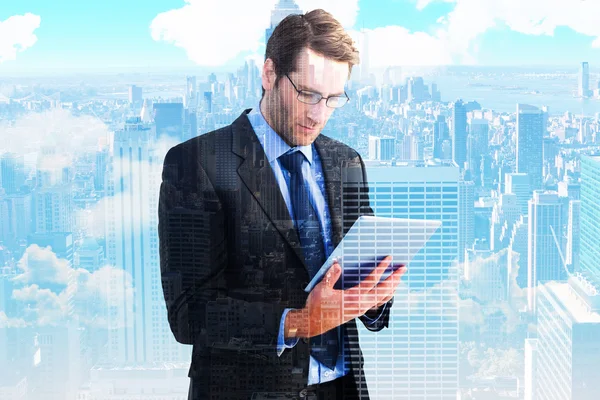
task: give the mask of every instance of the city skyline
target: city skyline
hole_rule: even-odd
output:
[[[272,0],[252,5],[235,0],[221,2],[209,11],[228,15],[235,21],[250,17],[249,23],[228,26],[206,16],[206,10],[200,1],[188,0],[185,4],[179,0],[119,2],[115,0],[94,4],[79,5],[73,0],[66,0],[52,7],[38,0],[27,0],[22,2],[3,5],[0,16],[0,31],[8,33],[0,38],[0,73],[43,73],[147,69],[148,65],[161,69],[235,65],[249,57],[262,62],[265,46],[265,26],[269,24],[269,14],[279,0]],[[369,33],[369,63],[372,68],[381,68],[384,64],[423,66],[470,65],[498,66],[521,65],[568,65],[582,59],[590,63],[591,70],[597,72],[600,61],[600,31],[589,18],[599,11],[600,5],[588,1],[574,2],[563,1],[552,4],[528,7],[506,0],[493,7],[469,5],[468,0],[443,1],[439,0],[383,0],[375,6],[367,0],[354,0],[342,3],[300,0],[296,3],[303,12],[313,8],[322,7],[330,11],[349,31],[355,40],[359,42],[363,30]],[[110,18],[111,25],[103,24],[103,17]],[[478,21],[471,27],[462,21]],[[199,40],[203,37],[212,37],[211,41]],[[389,41],[387,37],[396,37],[397,41]],[[513,7],[521,7],[516,14]],[[533,45],[535,52],[528,51]]]
[[[161,47],[182,70],[155,63],[169,73],[113,72],[104,58],[95,74],[84,64],[61,70],[56,57],[78,48],[60,49],[47,61],[63,78],[12,76],[10,71],[36,75],[42,70],[29,63],[48,54],[49,38],[61,37],[61,28],[46,36],[49,7],[31,1],[2,11],[16,16],[24,6],[41,15],[38,41],[8,61],[0,38],[0,83],[0,289],[0,370],[0,394],[8,399],[89,400],[180,400],[187,397],[190,376],[201,377],[213,396],[234,395],[250,381],[266,391],[253,393],[253,400],[278,396],[267,388],[289,379],[291,396],[305,383],[307,360],[288,349],[279,356],[283,370],[262,369],[262,362],[273,354],[275,324],[268,309],[282,305],[281,288],[295,288],[290,302],[299,304],[299,282],[305,279],[304,271],[291,265],[284,242],[288,209],[282,207],[274,224],[261,209],[281,196],[277,187],[265,185],[270,170],[258,140],[234,152],[223,130],[261,99],[261,60],[229,49],[215,65],[201,66],[190,41],[180,42],[186,49],[153,38],[151,26],[176,40],[188,33],[180,2],[138,2],[137,12],[115,16],[115,22],[131,20],[132,38],[124,38],[120,25],[113,32],[124,48],[142,37],[145,44],[121,59],[147,62],[154,47]],[[394,31],[435,54],[441,39],[431,29],[439,17],[447,18],[446,33],[464,34],[465,45],[452,51],[478,54],[483,60],[502,45],[493,40],[511,38],[517,50],[537,39],[543,56],[544,41],[588,50],[557,68],[460,66],[420,68],[400,63],[390,55],[382,64],[380,50],[388,44],[378,27],[359,45],[368,59],[354,70],[346,88],[350,101],[331,115],[319,139],[345,146],[318,150],[325,185],[320,189],[331,210],[342,211],[331,221],[345,229],[364,211],[367,198],[376,216],[441,221],[440,228],[410,262],[395,295],[388,326],[377,334],[357,323],[370,399],[447,400],[501,399],[536,400],[547,398],[586,400],[600,391],[600,355],[597,336],[600,324],[600,57],[592,56],[600,33],[569,14],[589,5],[553,5],[565,14],[543,23],[529,20],[550,10],[523,10],[524,21],[505,15],[507,1],[492,10],[464,0],[384,0],[390,14],[402,9],[410,32]],[[223,297],[195,296],[194,286],[210,269],[206,247],[218,254],[225,240],[210,246],[233,225],[240,227],[234,244],[239,295],[220,290]],[[244,43],[264,41],[286,13],[317,3],[311,0],[269,0],[271,5],[244,6],[243,11],[260,19]],[[348,29],[362,28],[362,20],[389,24],[394,15],[381,15],[368,1],[355,1],[333,10]],[[189,156],[227,173],[212,176],[194,163],[178,168],[180,143],[199,143],[198,137],[210,132],[218,139]],[[91,9],[99,21],[108,7],[126,7],[115,2],[76,6],[69,0],[60,5],[83,15]],[[190,359],[208,353],[217,367],[208,374],[190,367]],[[479,27],[460,30],[451,24],[473,15],[469,7],[482,11]],[[231,352],[244,358],[242,374],[229,374]],[[84,43],[100,24],[96,21],[69,43]],[[559,26],[553,37],[546,35],[562,22],[580,31],[578,40]],[[109,39],[88,61],[95,64],[112,45]],[[249,212],[225,214],[224,209],[241,202]],[[226,161],[246,157],[246,173]],[[189,1],[189,18],[195,20],[199,2]],[[426,54],[419,60],[434,61],[447,55]],[[183,30],[174,34],[172,21],[181,19]],[[239,177],[258,191],[239,189]],[[89,54],[80,46],[81,59]]]

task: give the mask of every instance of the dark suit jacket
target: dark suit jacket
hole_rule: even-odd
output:
[[[189,140],[171,148],[165,156],[159,202],[159,248],[163,290],[171,329],[177,341],[194,346],[189,374],[191,381],[190,398],[230,399],[251,397],[254,392],[297,392],[307,384],[310,348],[307,340],[300,340],[295,347],[277,356],[277,337],[284,308],[302,308],[308,295],[303,289],[310,280],[298,237],[273,172],[247,116],[247,108],[232,124]],[[320,134],[314,143],[322,161],[335,247],[360,215],[372,215],[364,164],[356,151],[338,141]],[[359,346],[356,319],[341,325],[350,345],[345,349],[356,384],[362,390],[363,398],[368,398],[363,371],[363,357]],[[377,331],[387,327],[393,298],[381,317],[373,326],[367,325],[364,316],[359,317],[368,329]]]

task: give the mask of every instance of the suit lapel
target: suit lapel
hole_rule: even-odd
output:
[[[341,187],[342,181],[340,159],[339,153],[335,150],[340,146],[336,146],[331,139],[323,135],[319,135],[314,143],[317,151],[321,160],[324,179],[324,185],[326,189],[326,195],[330,216],[330,221],[332,229],[332,241],[334,248],[338,245],[342,238],[342,218],[343,214],[341,210],[342,201],[341,200]]]
[[[233,134],[232,151],[244,159],[237,170],[237,172],[241,179],[267,216],[285,240],[292,248],[308,273],[308,270],[298,236],[273,171],[270,165],[263,148],[254,131],[246,115],[252,109],[246,109],[242,115],[232,123]]]

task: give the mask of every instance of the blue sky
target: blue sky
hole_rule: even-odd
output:
[[[224,0],[212,11],[206,11],[207,0],[190,0],[185,11],[177,13],[186,3],[182,0],[106,0],[101,2],[66,0],[21,0],[17,2],[4,1],[0,7],[0,22],[12,17],[30,13],[40,17],[39,27],[32,31],[38,41],[16,53],[16,59],[12,60],[2,54],[10,44],[3,43],[7,28],[0,39],[0,71],[98,70],[113,68],[141,68],[192,67],[207,65],[238,65],[247,56],[258,58],[264,55],[264,29],[268,23],[271,9],[276,0],[256,0],[265,3],[253,6],[252,27],[230,22],[236,18],[231,10],[239,10],[242,19],[249,11],[241,0]],[[591,46],[600,34],[586,16],[576,19],[587,11],[600,11],[599,7],[592,5],[590,10],[574,10],[570,4],[576,4],[577,0],[560,0],[556,8],[545,11],[527,10],[514,12],[515,0],[478,0],[477,6],[469,5],[475,0],[344,0],[345,4],[338,0],[297,0],[304,12],[315,3],[343,19],[346,28],[357,31],[363,28],[378,31],[380,36],[370,36],[372,58],[371,65],[389,62],[393,64],[407,64],[548,65],[575,65],[584,60],[600,66],[600,49]],[[159,27],[154,30],[163,32],[163,38],[153,38],[151,25],[162,12]],[[213,48],[204,44],[203,37],[216,38]],[[530,22],[516,19],[513,14],[529,16]],[[493,26],[477,27],[486,21],[493,21]],[[439,36],[440,29],[446,31],[445,42]],[[223,56],[219,59],[211,56],[217,52]],[[392,42],[383,44],[381,38],[387,38]],[[542,28],[535,19],[545,21]],[[399,29],[390,34],[390,26]],[[534,4],[544,0],[527,0]],[[504,2],[505,9],[495,6]],[[568,15],[562,19],[556,16]]]

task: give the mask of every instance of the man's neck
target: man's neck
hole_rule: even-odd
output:
[[[267,123],[278,136],[287,144],[291,147],[296,147],[296,145],[290,142],[274,128],[274,126],[270,120],[270,114],[271,113],[267,112],[267,107],[265,103],[263,103],[264,97],[259,101],[259,112],[260,112]]]

